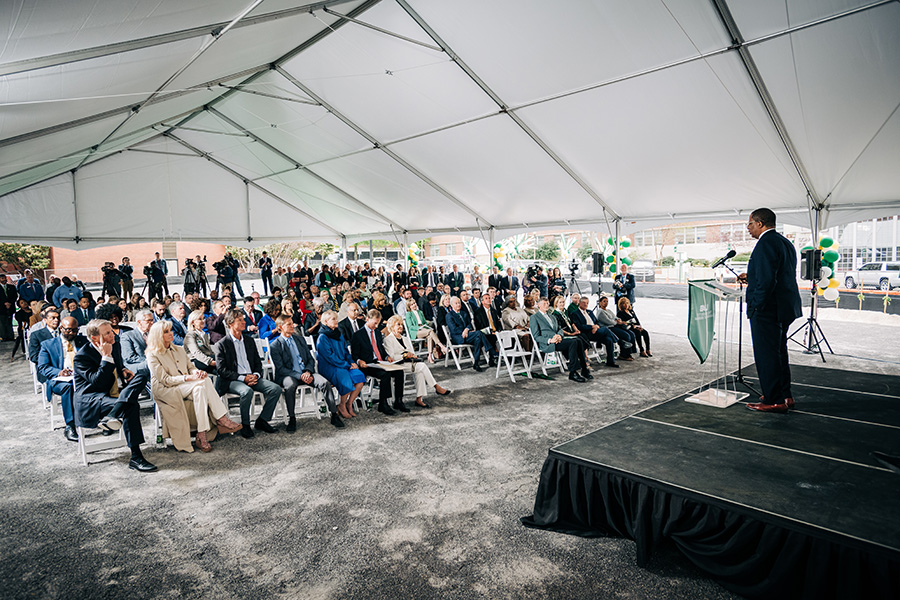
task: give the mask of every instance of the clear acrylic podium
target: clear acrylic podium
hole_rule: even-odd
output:
[[[699,315],[701,319],[714,318],[712,339],[705,340],[712,345],[711,349],[716,354],[712,361],[708,355],[700,371],[700,379],[699,392],[685,399],[685,401],[720,408],[725,408],[746,398],[750,394],[743,392],[738,392],[734,386],[734,379],[727,376],[738,367],[739,354],[736,350],[729,353],[730,346],[735,335],[735,320],[743,318],[741,314],[744,295],[743,290],[734,289],[713,280],[689,281],[689,285],[706,293],[708,298],[713,299],[714,315],[709,316]],[[699,318],[693,314],[689,314],[689,319]],[[731,361],[736,364],[730,366]],[[738,338],[737,343],[742,343]]]

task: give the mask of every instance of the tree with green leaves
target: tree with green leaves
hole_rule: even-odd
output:
[[[558,243],[553,241],[548,241],[537,247],[534,251],[534,259],[550,262],[555,262],[559,260],[560,256],[560,248]]]
[[[5,263],[13,270],[21,274],[26,269],[31,269],[34,271],[41,271],[50,267],[50,248],[45,246],[33,245],[0,243],[0,263]]]

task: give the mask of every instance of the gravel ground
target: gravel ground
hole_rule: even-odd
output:
[[[435,367],[436,378],[455,393],[433,401],[435,408],[395,417],[366,412],[338,432],[325,421],[303,420],[297,433],[261,434],[251,441],[230,435],[213,443],[214,452],[189,454],[146,446],[145,454],[161,471],[146,476],[127,469],[127,452],[116,450],[95,454],[89,467],[82,467],[74,444],[65,441],[60,430],[49,433],[46,410],[32,392],[29,371],[23,360],[8,361],[11,344],[0,344],[0,521],[0,596],[4,598],[528,598],[730,598],[734,597],[675,553],[660,553],[647,570],[636,567],[632,541],[619,539],[586,539],[524,528],[518,518],[531,512],[540,469],[549,448],[684,392],[697,384],[697,361],[685,338],[686,302],[640,298],[635,309],[653,336],[653,359],[638,359],[618,370],[596,367],[594,382],[578,385],[558,376],[555,381],[494,379],[493,375]],[[893,323],[821,322],[837,356],[828,356],[825,367],[900,374]],[[821,364],[819,357],[792,352],[794,364]],[[152,412],[144,413],[144,432],[151,440]],[[753,361],[747,331],[744,362]]]

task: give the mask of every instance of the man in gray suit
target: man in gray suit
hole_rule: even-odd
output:
[[[295,325],[291,317],[282,314],[275,321],[282,333],[270,345],[270,354],[275,367],[275,382],[281,385],[283,389],[289,420],[286,431],[290,433],[296,431],[295,406],[296,389],[301,385],[313,386],[324,395],[328,408],[331,413],[331,424],[341,429],[344,425],[337,412],[331,384],[321,375],[316,372],[315,360],[303,339],[295,333]]]
[[[125,366],[135,373],[145,372],[150,376],[145,355],[147,335],[153,324],[153,314],[149,309],[139,310],[135,315],[136,329],[123,333],[120,338],[122,357]]]
[[[531,316],[530,323],[530,329],[540,351],[544,353],[555,352],[567,353],[569,364],[569,379],[581,383],[593,378],[588,369],[585,359],[584,346],[580,336],[565,337],[563,332],[555,318],[548,314],[549,300],[545,297],[541,297],[538,303],[538,312]],[[577,373],[580,368],[581,374]]]

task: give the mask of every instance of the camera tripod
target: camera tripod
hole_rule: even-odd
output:
[[[834,354],[830,345],[817,321],[818,298],[814,281],[811,291],[812,297],[810,309],[810,315],[806,320],[806,322],[789,335],[787,339],[801,346],[806,354],[815,354],[817,351],[824,362],[826,362],[821,346],[821,342],[824,342],[831,354]],[[803,330],[803,343],[793,338]]]

